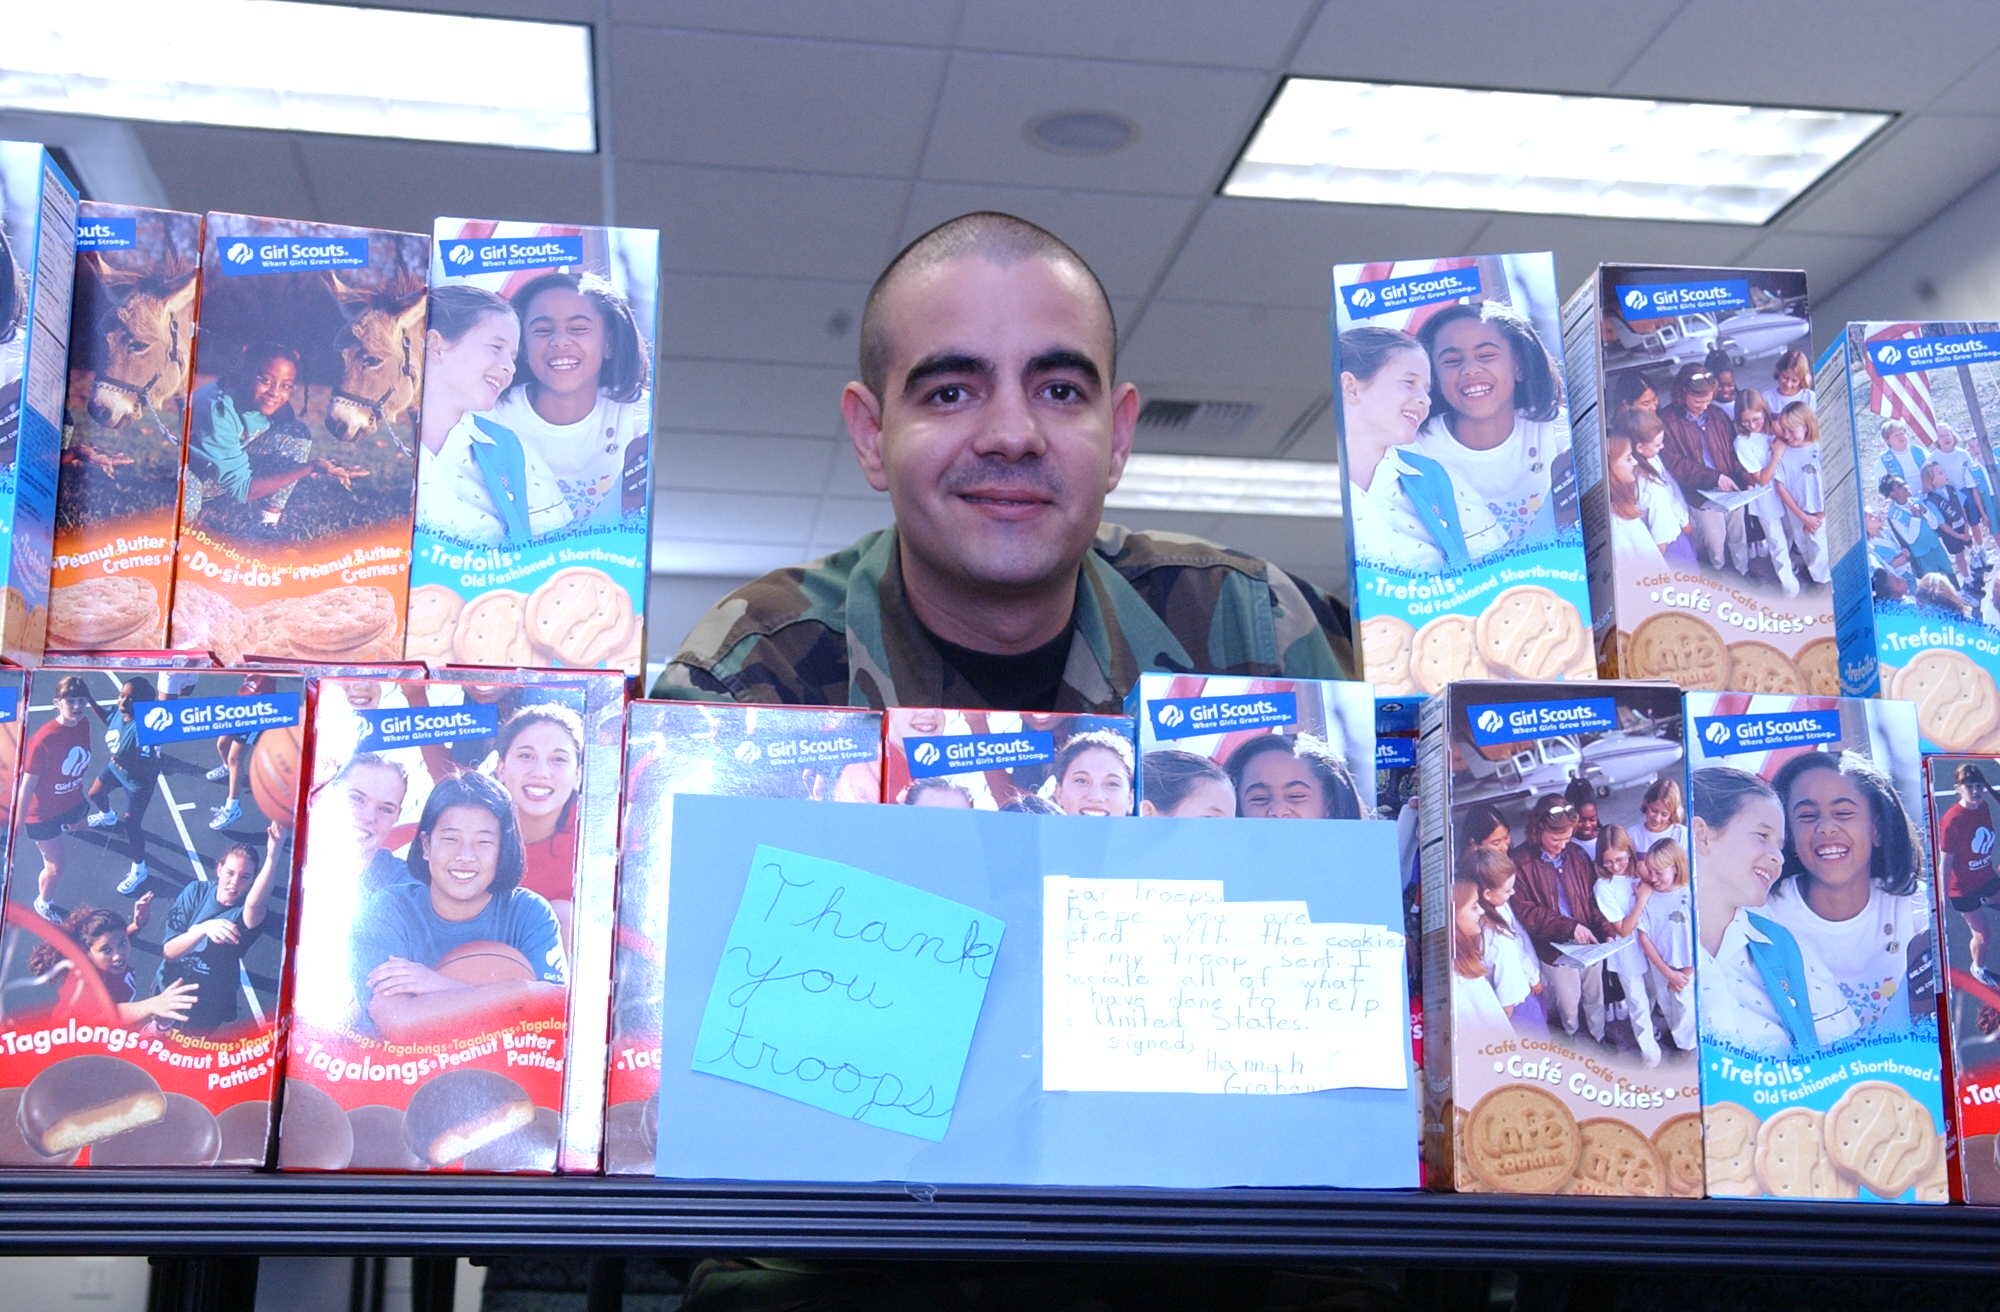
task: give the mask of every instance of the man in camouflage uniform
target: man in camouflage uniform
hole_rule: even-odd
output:
[[[1114,383],[1115,329],[1104,288],[1077,254],[1048,232],[1011,216],[980,212],[955,219],[917,239],[889,265],[869,294],[861,330],[861,380],[846,384],[841,408],[858,459],[872,486],[890,493],[896,523],[819,562],[772,572],[733,592],[698,623],[656,686],[655,695],[762,703],[947,706],[1114,712],[1141,671],[1341,678],[1348,667],[1345,617],[1327,597],[1268,563],[1185,536],[1130,531],[1100,522],[1106,493],[1116,485],[1130,451],[1140,402],[1131,383]]]

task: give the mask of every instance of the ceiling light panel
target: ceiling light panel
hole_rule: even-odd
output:
[[[1327,517],[1340,515],[1342,490],[1338,466],[1329,462],[1135,453],[1128,460],[1120,482],[1106,497],[1107,507],[1255,515]]]
[[[154,122],[193,123],[588,153],[596,148],[590,31],[585,25],[483,18],[274,0],[95,0],[84,10],[40,4],[9,15],[0,60],[0,107]]]
[[[1222,188],[1227,196],[1398,206],[1760,225],[1765,223],[1888,124],[1894,116],[1876,112],[1755,106],[1288,78]]]

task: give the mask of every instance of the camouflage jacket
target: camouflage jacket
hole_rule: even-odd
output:
[[[1152,671],[1343,678],[1352,667],[1344,616],[1335,603],[1276,567],[1192,537],[1131,531],[1106,523],[1082,565],[1071,647],[1058,700],[1049,710],[1115,713],[1139,673]],[[908,604],[902,585],[895,531],[884,528],[821,561],[769,573],[730,594],[697,624],[654,688],[655,697],[815,705],[980,707],[982,698],[942,660]]]

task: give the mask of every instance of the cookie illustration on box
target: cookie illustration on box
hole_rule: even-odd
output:
[[[430,243],[421,235],[211,212],[205,221],[194,389],[189,403],[169,635],[175,648],[212,651],[226,665],[253,653],[334,665],[401,659],[410,557],[417,411],[425,357],[424,291]]]
[[[0,655],[20,665],[36,664],[46,645],[47,603],[73,297],[77,191],[51,154],[39,144],[0,141]]]
[[[70,351],[70,375],[57,497],[47,643],[51,650],[99,652],[165,648],[179,498],[183,437],[192,375],[194,332],[201,262],[202,215],[86,201],[78,209],[78,261]]]
[[[891,707],[885,714],[883,800],[900,804],[1053,814],[1123,816],[1132,814],[1136,800],[1132,721],[1128,716]]]
[[[582,718],[556,687],[506,707],[451,681],[405,681],[390,698],[376,682],[326,679],[315,704],[310,793],[301,861],[298,943],[278,1164],[281,1169],[318,1170],[415,1162],[413,1170],[457,1169],[549,1173],[557,1166],[567,1046],[570,964],[557,914],[541,889],[568,888],[574,881],[575,847],[534,838],[544,791],[519,788],[525,773],[544,783],[581,768],[587,747]],[[386,1123],[409,1157],[356,1163],[360,1144],[380,1145]]]
[[[1838,610],[1840,690],[1850,695],[1892,697],[1915,702],[1924,752],[1985,753],[2000,751],[2000,602],[1995,601],[1999,476],[1986,435],[2000,413],[1992,398],[2000,383],[2000,322],[1850,323],[1819,360],[1816,383],[1831,479],[1855,486],[1857,506],[1827,522]]]
[[[1495,677],[1543,680],[1591,676],[1589,607],[1553,257],[1536,253],[1338,265],[1333,283],[1333,368],[1348,512],[1344,517],[1363,678],[1387,699],[1434,694],[1454,680]]]
[[[657,231],[439,218],[431,283],[430,360],[423,411],[407,654],[413,658],[464,664],[616,669],[639,674],[650,536],[653,343],[657,336]]]
[[[1994,868],[1995,836],[2000,833],[2000,804],[1993,789],[2000,786],[2000,757],[1936,755],[1925,758],[1942,939],[1942,1003],[1940,1008],[1952,1084],[1944,1101],[1958,1149],[1952,1164],[1952,1198],[1977,1205],[2000,1202],[2000,1074],[2000,1053],[1994,1050],[1995,1035],[2000,1033],[2000,873]]]
[[[1564,307],[1570,368],[1599,666],[1608,677],[1668,679],[1686,688],[1783,693],[1838,693],[1830,535],[1853,507],[1852,483],[1833,473],[1834,443],[1823,441],[1815,398],[1806,276],[1796,271],[1603,265]]]
[[[1427,1187],[1460,1191],[1698,1197],[1702,1192],[1699,1076],[1696,1053],[1692,914],[1682,790],[1685,770],[1680,691],[1662,683],[1526,684],[1483,681],[1454,684],[1425,704],[1419,746],[1424,945],[1425,1176]]]
[[[1687,821],[1692,852],[1703,1096],[1710,1196],[1794,1197],[1912,1202],[1945,1202],[1945,1126],[1938,1027],[1934,900],[1914,708],[1906,702],[1697,691],[1687,696],[1690,767]]]
[[[1373,815],[1376,795],[1374,702],[1369,686],[1358,682],[1212,675],[1143,673],[1124,703],[1137,724],[1140,758],[1139,815],[1360,819]]]
[[[775,797],[834,802],[875,803],[882,797],[883,711],[846,708],[767,707],[640,700],[627,709],[625,792],[612,998],[610,1067],[604,1123],[603,1166],[608,1175],[652,1175],[655,1167],[664,977],[664,938],[672,849],[673,796],[684,794]]]
[[[299,779],[302,689],[298,677],[274,673],[155,671],[101,668],[37,671],[28,682],[4,929],[0,929],[0,1086],[17,1106],[0,1157],[14,1164],[112,1166],[265,1165],[271,1130]]]

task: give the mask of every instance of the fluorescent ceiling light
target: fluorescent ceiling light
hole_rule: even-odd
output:
[[[160,122],[192,123],[580,152],[596,149],[590,31],[585,25],[481,18],[276,0],[93,0],[77,10],[58,4],[21,5],[8,14],[0,56],[0,108]]]
[[[1687,102],[1288,78],[1223,186],[1223,195],[1371,205],[1698,221],[1763,225],[1892,120],[1884,113]]]
[[[1120,483],[1106,498],[1107,507],[1256,515],[1329,517],[1341,514],[1342,481],[1337,464],[1324,462],[1147,454],[1131,455]]]

